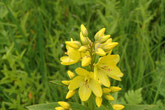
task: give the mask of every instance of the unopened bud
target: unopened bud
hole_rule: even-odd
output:
[[[124,106],[120,104],[113,104],[112,107],[114,110],[120,110],[124,109]]]
[[[99,49],[96,49],[95,53],[99,55],[99,56],[103,56],[106,55],[105,51],[101,48],[97,48]]]
[[[66,110],[62,107],[55,107],[55,110]]]
[[[67,73],[70,79],[72,79],[75,75],[72,71],[68,70]]]
[[[102,102],[102,97],[96,97],[96,104],[99,108],[101,106]]]
[[[108,100],[109,100],[113,101],[114,99],[115,98],[111,95],[107,95],[104,97]]]
[[[110,88],[112,92],[117,92],[121,90],[121,88],[120,87],[112,86]]]
[[[69,91],[66,96],[66,99],[68,99],[73,96],[76,92],[75,90],[69,90]]]
[[[70,83],[71,82],[67,80],[63,80],[62,83],[66,85],[69,85]]]
[[[81,45],[81,43],[77,41],[68,41],[64,42],[67,43],[65,44],[73,48],[78,49]]]
[[[69,103],[63,101],[59,101],[58,104],[64,108],[67,109],[71,108],[70,107]]]
[[[103,36],[105,32],[105,28],[102,28],[102,29],[98,31],[95,35],[95,40],[98,40],[99,38],[99,37]]]
[[[99,42],[102,43],[106,41],[110,38],[110,35],[105,35],[101,37],[100,36]]]
[[[82,23],[81,25],[81,31],[83,36],[87,37],[88,36],[88,32],[86,28]]]
[[[111,92],[111,89],[107,88],[103,88],[103,93],[107,93]]]

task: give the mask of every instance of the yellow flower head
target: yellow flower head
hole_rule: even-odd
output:
[[[94,65],[94,71],[95,79],[101,80],[100,81],[104,86],[108,87],[110,86],[110,82],[108,76],[116,80],[122,81],[121,80],[121,76],[122,78],[123,74],[120,70],[116,65],[119,61],[119,55],[106,55],[108,56],[101,57],[98,62],[98,63]]]
[[[69,90],[77,90],[75,89],[79,88],[79,95],[81,100],[83,101],[87,101],[89,98],[91,94],[92,91],[97,97],[101,97],[102,95],[102,89],[100,84],[95,80],[94,81],[93,74],[94,76],[93,72],[88,72],[88,71],[84,69],[79,67],[80,68],[78,68],[75,70],[78,75],[79,76],[77,76],[73,79],[71,81],[68,87]]]

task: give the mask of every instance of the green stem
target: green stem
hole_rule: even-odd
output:
[[[90,46],[91,50],[90,52],[91,62],[90,68],[91,66],[90,70],[91,69],[92,72],[94,67],[93,65],[94,61],[93,54],[93,44],[91,42]],[[90,106],[91,104],[91,110],[95,110],[94,109],[93,96],[92,94],[91,98],[90,102],[91,100]]]

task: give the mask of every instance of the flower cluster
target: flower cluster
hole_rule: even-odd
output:
[[[81,42],[78,41],[74,41],[71,37],[71,41],[66,41],[66,50],[67,48],[66,56],[61,57],[61,64],[66,65],[71,65],[77,63],[81,61],[81,66],[83,67],[79,67],[75,69],[76,74],[73,72],[69,70],[67,73],[70,79],[71,80],[65,80],[61,82],[68,86],[69,91],[66,96],[66,100],[67,99],[71,97],[78,91],[80,99],[83,101],[87,101],[91,95],[93,93],[96,97],[96,103],[98,107],[100,107],[102,103],[102,98],[104,97],[108,100],[114,100],[114,98],[112,95],[112,93],[120,91],[122,89],[119,87],[111,86],[110,79],[121,81],[121,76],[122,78],[123,74],[117,66],[117,62],[118,63],[120,59],[119,55],[112,55],[111,53],[113,48],[119,44],[116,42],[112,42],[112,38],[110,38],[110,35],[105,35],[105,28],[102,29],[97,32],[94,37],[95,41],[93,43],[88,37],[88,32],[85,26],[81,24],[81,28],[80,37]],[[119,108],[123,109],[125,107],[123,106],[117,105],[113,105],[114,110],[119,110]],[[85,69],[86,66],[90,66],[90,70]]]

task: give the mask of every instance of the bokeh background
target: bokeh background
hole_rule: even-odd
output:
[[[83,24],[88,28],[90,39],[93,39],[94,34],[100,29],[104,27],[106,28],[106,34],[111,34],[113,41],[119,42],[119,45],[113,50],[113,54],[119,54],[121,57],[119,66],[124,74],[124,76],[121,82],[112,81],[112,85],[119,85],[122,87],[122,91],[117,94],[118,100],[123,103],[144,104],[150,104],[159,106],[154,110],[165,110],[163,108],[165,100],[165,47],[165,0],[0,0],[0,110],[25,110],[25,107],[34,104],[58,101],[60,100],[64,100],[67,92],[67,87],[66,87],[57,82],[68,78],[66,71],[69,69],[73,70],[77,65],[69,66],[60,65],[60,57],[64,55],[65,49],[65,41],[72,38],[79,41],[80,25]],[[79,102],[78,96],[74,96],[70,101]],[[56,84],[50,83],[53,79]]]

